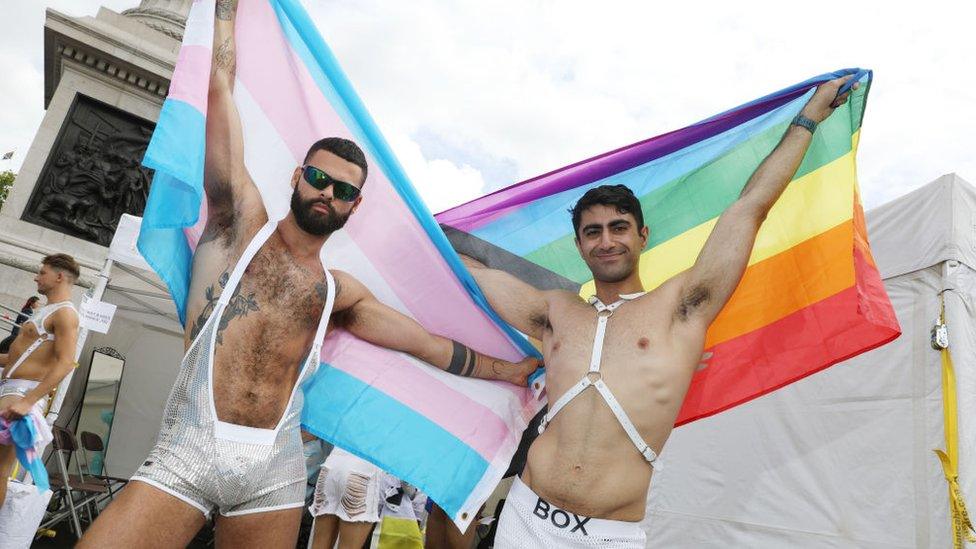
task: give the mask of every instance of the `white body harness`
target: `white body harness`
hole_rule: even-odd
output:
[[[603,398],[630,439],[648,463],[653,466],[657,458],[656,452],[645,442],[628,416],[603,380],[600,370],[607,324],[614,311],[626,302],[638,298],[647,292],[631,294],[621,294],[619,300],[609,305],[605,305],[595,295],[588,300],[596,308],[598,319],[589,369],[582,379],[563,394],[550,408],[539,425],[539,433],[541,434],[554,417],[571,401],[589,387],[593,386]]]
[[[62,301],[46,305],[39,310],[32,318],[25,321],[34,324],[38,333],[37,339],[22,353],[18,359],[4,374],[3,378],[11,378],[19,367],[46,341],[53,341],[56,336],[52,333],[48,332],[44,326],[44,323],[48,317],[56,311],[62,308],[69,308],[77,314],[77,310],[70,301]]]

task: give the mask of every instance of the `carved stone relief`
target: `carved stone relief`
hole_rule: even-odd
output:
[[[141,162],[154,127],[152,123],[82,95],[78,95],[67,116],[23,215],[24,220],[106,246],[110,243],[119,219],[123,213],[142,216],[153,172],[142,167]]]

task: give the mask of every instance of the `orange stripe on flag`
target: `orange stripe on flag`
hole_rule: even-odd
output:
[[[854,246],[863,252],[865,260],[876,270],[877,267],[872,255],[868,239],[864,212],[857,192],[855,190],[855,196],[853,217],[854,225]]]
[[[785,251],[750,266],[729,302],[709,329],[706,340],[706,348],[756,330],[807,306],[824,299],[854,285],[854,266],[851,258],[854,227],[852,221],[846,221]]]
[[[704,369],[696,373],[676,421],[678,425],[709,416],[775,390],[851,357],[889,342],[900,334],[900,329],[878,273],[868,262],[860,250],[854,250],[853,259],[858,274],[856,284],[759,329],[706,349],[713,353]],[[849,251],[842,256],[850,263]]]

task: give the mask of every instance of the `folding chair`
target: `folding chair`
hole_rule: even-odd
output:
[[[100,436],[94,433],[87,431],[83,431],[80,436],[84,469],[88,472],[86,480],[89,482],[102,482],[108,489],[108,493],[109,499],[114,499],[114,494],[129,481],[128,479],[111,476],[103,460],[100,474],[93,473],[91,469],[91,462],[88,452],[104,452],[105,448],[104,444]]]
[[[68,463],[73,453],[79,448],[73,433],[61,427],[52,426],[53,438],[52,445],[59,472],[49,474],[50,487],[54,492],[51,501],[54,506],[53,511],[50,505],[45,521],[40,525],[39,530],[46,530],[52,526],[70,518],[70,526],[79,540],[83,532],[78,511],[79,508],[86,508],[106,495],[110,491],[103,482],[86,482],[78,461],[74,462],[78,475],[68,474]],[[89,507],[87,511],[89,524],[94,518]]]

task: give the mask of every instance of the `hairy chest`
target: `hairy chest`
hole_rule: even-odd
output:
[[[299,338],[307,332],[314,333],[324,306],[325,290],[325,275],[320,265],[312,266],[300,264],[284,253],[271,247],[265,247],[257,253],[245,270],[236,288],[221,288],[222,292],[232,291],[220,320],[220,325],[227,331],[235,321],[252,320],[264,329],[274,326],[285,339]]]
[[[235,284],[232,278],[233,265],[223,262],[223,269],[210,267],[206,283],[197,283],[193,290],[193,305],[188,311],[188,343],[194,339],[218,310],[221,297],[225,296],[226,304],[216,320],[216,343],[218,348],[230,339],[246,347],[258,345],[271,350],[305,345],[316,329],[325,304],[326,289],[325,274],[320,263],[306,264],[299,262],[283,249],[270,242],[258,251],[244,270],[239,281]],[[205,273],[195,269],[194,275]]]

